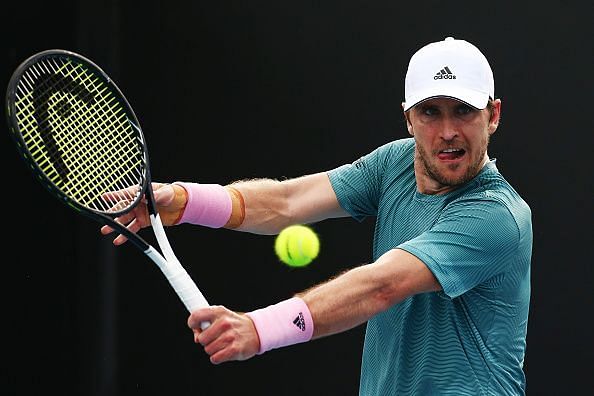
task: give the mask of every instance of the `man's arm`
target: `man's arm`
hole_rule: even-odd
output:
[[[383,255],[374,263],[354,268],[331,280],[297,295],[306,303],[312,317],[314,330],[313,338],[318,338],[345,331],[363,323],[376,314],[382,312],[410,296],[420,293],[441,290],[441,286],[428,268],[419,259],[407,252],[399,249],[393,249]],[[252,320],[247,315],[231,311],[223,307],[218,306],[193,311],[188,320],[188,325],[193,329],[195,342],[202,344],[214,364],[232,360],[245,360],[255,355],[260,350],[260,338]],[[207,330],[201,331],[199,326],[202,321],[210,321],[211,325]]]
[[[226,187],[236,190],[242,195],[230,194],[233,202],[233,211],[227,225],[242,223],[233,229],[260,234],[277,234],[288,225],[311,223],[329,218],[344,217],[348,215],[340,206],[327,174],[323,172],[297,178],[280,181],[268,179],[260,179],[235,182]],[[237,217],[242,216],[240,207],[242,198],[245,208],[243,221],[238,221]]]
[[[376,262],[351,269],[340,276],[305,292],[298,294],[305,302],[310,310],[314,323],[314,331],[313,338],[318,338],[345,331],[363,323],[376,314],[386,310],[410,296],[421,293],[441,290],[440,284],[426,265],[413,255],[401,249],[393,249],[381,256]]]
[[[328,218],[345,217],[349,214],[341,208],[326,172],[280,181],[265,179],[248,180],[236,182],[224,187],[228,194],[223,193],[226,199],[231,199],[231,214],[224,227],[259,234],[277,234],[286,226],[299,223],[304,224],[318,221]],[[188,193],[180,184],[153,183],[155,201],[163,224],[167,226],[178,224],[187,209]],[[145,203],[116,219],[131,231],[136,232],[151,225]],[[202,207],[201,214],[212,210],[207,206],[212,204],[207,196],[205,200],[199,193],[195,199]],[[127,239],[122,235],[118,235],[114,240],[114,245],[122,245]],[[100,231],[105,235],[114,231],[111,227],[103,226]],[[221,206],[217,198],[214,202],[215,207]],[[217,185],[216,190],[219,194],[223,188]]]

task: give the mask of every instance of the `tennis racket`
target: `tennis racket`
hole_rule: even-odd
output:
[[[8,126],[17,148],[36,178],[43,184],[52,195],[76,211],[112,228],[123,235],[157,264],[189,312],[209,305],[206,299],[175,256],[156,208],[152,187],[147,146],[137,117],[121,91],[105,72],[90,60],[73,52],[61,50],[47,50],[32,56],[19,65],[10,79],[6,94]],[[114,219],[132,210],[145,198],[153,230],[162,253]],[[204,322],[202,328],[208,327],[209,323]]]

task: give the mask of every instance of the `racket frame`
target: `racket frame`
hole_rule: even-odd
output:
[[[131,243],[142,251],[156,263],[167,278],[188,310],[190,311],[210,305],[175,256],[167,238],[165,231],[157,210],[151,183],[150,167],[147,144],[135,113],[123,93],[111,78],[97,65],[89,59],[81,55],[70,51],[58,49],[50,49],[35,54],[23,61],[15,70],[9,82],[6,95],[8,128],[21,156],[39,182],[54,196],[60,201],[77,212],[102,224],[107,225],[126,237]],[[92,70],[114,92],[117,99],[127,112],[128,120],[135,130],[142,143],[144,166],[142,178],[138,191],[132,203],[122,209],[107,213],[82,205],[67,195],[57,186],[50,179],[37,163],[28,148],[18,126],[15,101],[17,88],[22,75],[33,65],[44,59],[58,56],[76,60]],[[136,207],[141,201],[144,196],[152,226],[162,254],[141,237],[116,221],[115,218],[124,215]],[[203,329],[209,326],[209,322],[205,322],[201,325]]]
[[[69,51],[57,49],[51,49],[34,54],[21,63],[14,72],[9,82],[6,95],[8,128],[21,156],[41,184],[53,195],[69,207],[82,214],[96,221],[110,225],[120,233],[124,235],[135,245],[143,251],[148,249],[149,244],[139,236],[118,223],[113,219],[127,213],[137,206],[143,196],[148,200],[149,213],[156,213],[156,207],[152,192],[147,193],[147,189],[150,178],[148,151],[146,147],[146,141],[142,132],[138,126],[139,122],[131,106],[119,88],[101,68],[89,59],[79,54]],[[79,60],[99,75],[110,88],[117,93],[117,98],[126,109],[128,113],[130,122],[135,128],[143,144],[142,146],[145,166],[140,191],[136,196],[134,201],[123,209],[118,211],[114,211],[107,214],[82,205],[72,199],[53,183],[36,162],[27,145],[18,127],[16,104],[16,91],[22,75],[33,65],[44,59],[61,56]]]

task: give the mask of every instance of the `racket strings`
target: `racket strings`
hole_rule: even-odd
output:
[[[132,204],[139,196],[144,180],[145,161],[142,134],[134,132],[127,110],[107,84],[93,72],[81,64],[62,58],[47,58],[33,65],[23,74],[17,88],[16,114],[24,141],[32,157],[45,174],[62,192],[82,205],[103,212],[125,211],[125,202]]]
[[[78,115],[78,119],[76,118],[75,117],[74,120],[71,116],[71,120],[73,119],[75,124],[79,124],[75,126],[78,128],[82,128],[81,121],[81,117],[84,117],[84,114],[80,114],[80,111]],[[79,188],[79,190],[84,191],[86,192],[85,196],[80,196],[76,197],[80,200],[81,198],[85,198],[90,195],[89,192],[90,191],[87,184],[87,186],[82,186],[85,188]],[[97,173],[85,168],[81,169],[88,175],[98,174]],[[96,160],[95,155],[91,154],[88,159],[91,160],[86,162],[89,163],[92,161]],[[97,141],[93,142],[95,143],[97,147],[101,147],[102,142],[98,142]],[[82,120],[84,124],[88,124],[89,119],[88,118],[86,119],[82,119]],[[101,107],[97,107],[100,111],[106,107],[101,104]],[[66,89],[59,89],[58,92],[62,92],[67,90]],[[113,123],[110,124],[112,125],[107,125],[111,128],[115,127],[114,126]],[[97,153],[100,155],[104,155],[106,153]],[[110,98],[110,101],[113,101],[113,98]],[[89,180],[88,176],[85,180]],[[57,100],[58,103],[62,100]],[[79,79],[80,80],[80,76],[77,76]],[[52,88],[56,90],[56,87]],[[64,124],[60,126],[64,127]],[[128,154],[125,151],[124,154]],[[93,136],[98,136],[96,135],[90,135]],[[87,97],[88,95],[88,91],[87,91]],[[112,118],[107,118],[110,119],[114,119]],[[95,181],[93,180],[91,179],[91,181]],[[110,108],[111,110],[111,105]],[[129,186],[129,181],[128,184]]]
[[[60,92],[67,92],[64,80],[55,79],[49,83],[49,79],[44,81],[44,87],[49,86],[45,91],[36,95],[38,103],[45,103],[44,110],[53,107],[52,104],[56,105],[63,101],[65,108],[68,104],[63,97],[61,100],[52,100],[52,96],[48,96],[48,92],[55,92],[58,96]],[[53,122],[57,131],[66,127],[61,117],[49,117],[45,114],[47,110],[43,112],[45,117],[40,117],[38,106],[33,103],[34,112],[29,112],[28,116],[28,120],[34,120],[37,124],[37,130],[46,130]],[[39,150],[44,150],[49,156],[43,162],[39,162],[43,167],[50,159],[58,154],[56,148],[43,145],[43,142],[39,142],[34,146],[37,151],[31,150],[33,154],[37,154]],[[36,72],[35,66],[32,66],[30,71],[39,78],[42,74]],[[59,111],[63,117],[69,115],[62,106]],[[65,135],[64,141],[67,146],[73,142]],[[92,94],[88,92],[82,100],[86,100]],[[77,108],[72,109],[69,105],[68,111],[73,110]],[[31,130],[32,125],[26,125]],[[41,136],[39,133],[31,136]],[[29,86],[35,86],[31,82]],[[28,79],[33,81],[33,77]]]

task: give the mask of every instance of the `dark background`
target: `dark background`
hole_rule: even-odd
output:
[[[37,1],[6,3],[2,7],[0,85],[6,87],[12,71],[26,58],[42,49],[59,48],[77,51],[98,63],[123,90],[141,121],[150,150],[154,180],[223,183],[253,177],[288,178],[332,168],[351,161],[392,139],[407,137],[401,113],[404,75],[410,56],[424,44],[451,36],[472,41],[487,55],[495,74],[496,96],[503,100],[503,119],[489,150],[500,170],[529,203],[533,211],[534,245],[532,268],[532,295],[525,364],[528,395],[574,395],[591,388],[594,349],[592,339],[593,285],[592,256],[585,249],[592,240],[592,179],[589,152],[592,147],[592,5],[586,2],[555,1],[508,5],[489,2],[449,2],[343,1],[320,2],[236,1],[212,2]],[[92,220],[83,219],[52,198],[30,175],[5,131],[0,136],[1,168],[5,170],[1,195],[5,216],[1,305],[0,394],[5,395],[57,394],[62,395],[353,395],[357,393],[364,325],[339,335],[270,352],[244,362],[212,366],[186,326],[187,312],[155,265],[132,246],[114,248]],[[273,253],[273,238],[185,225],[167,229],[175,252],[211,303],[245,311],[272,304],[348,268],[370,260],[373,218],[360,224],[350,218],[314,224],[323,244],[319,258],[306,269],[292,270],[278,263]],[[152,241],[149,230],[141,234]]]

